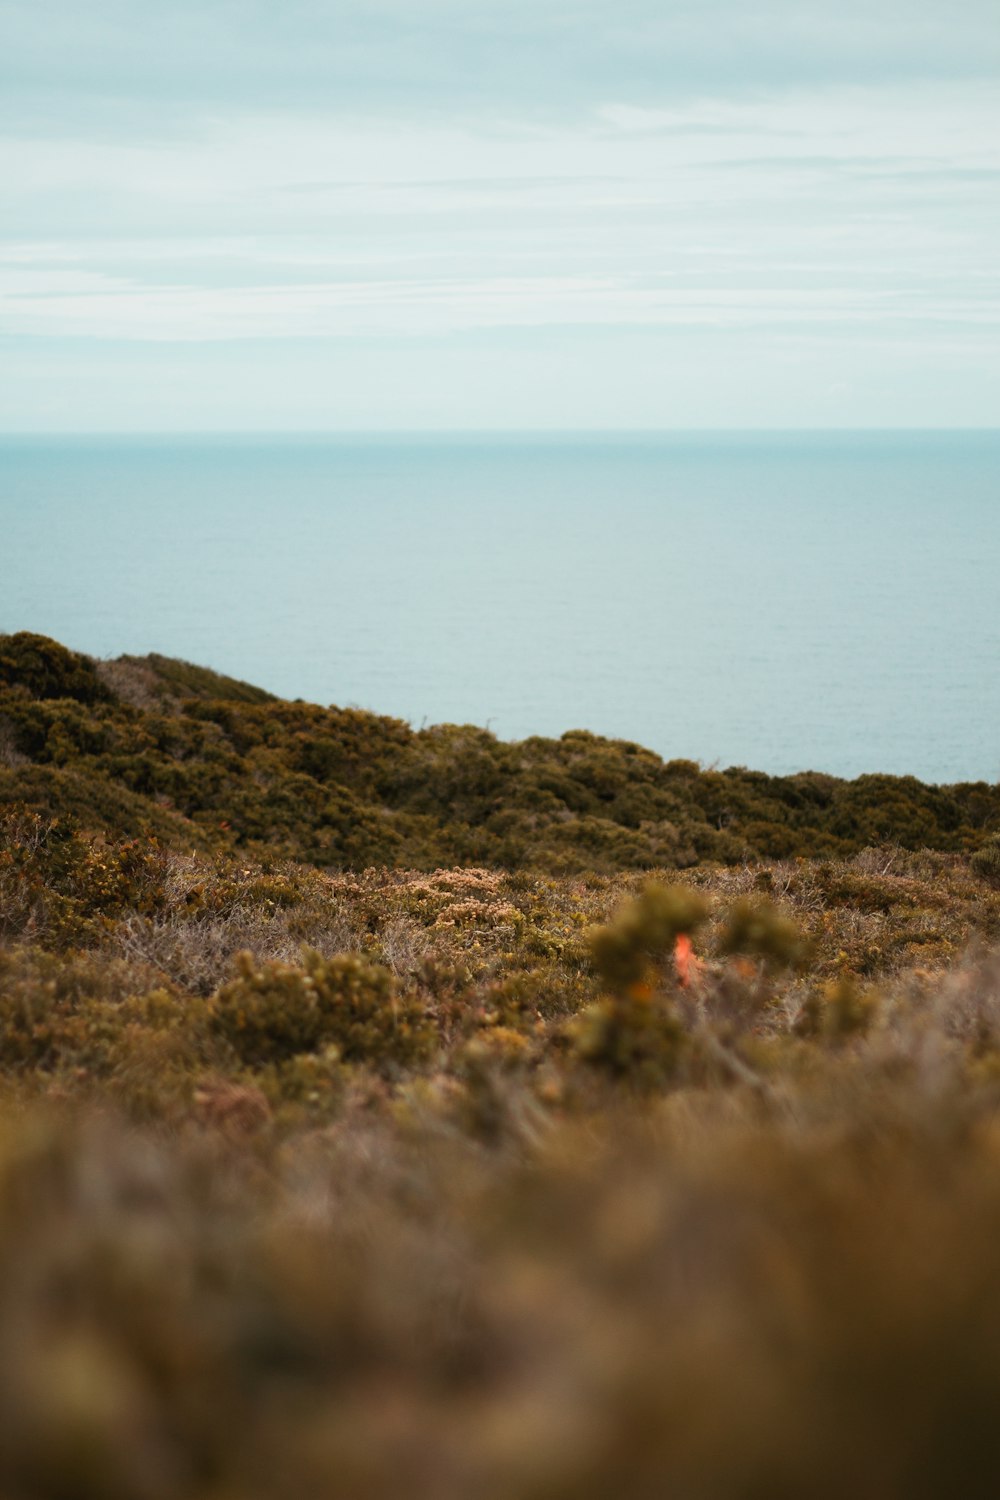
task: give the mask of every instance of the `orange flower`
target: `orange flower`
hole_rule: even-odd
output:
[[[697,977],[700,966],[698,961],[693,954],[691,939],[687,934],[681,933],[676,938],[674,950],[674,963],[678,981],[681,987],[689,987],[693,977]]]

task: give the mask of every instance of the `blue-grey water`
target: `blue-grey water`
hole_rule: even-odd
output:
[[[846,776],[879,769],[939,781],[1000,778],[1000,433],[859,434],[581,438],[4,439],[0,444],[0,631],[30,628],[96,655],[157,651],[205,664],[294,698],[358,705],[420,723],[467,721],[510,739],[582,728],[641,742],[664,755],[785,772],[814,767]]]

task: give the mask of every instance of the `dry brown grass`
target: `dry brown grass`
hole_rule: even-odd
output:
[[[957,857],[872,849],[848,861],[791,861],[689,871],[682,892],[621,911],[644,885],[640,875],[564,879],[472,869],[330,875],[306,867],[49,839],[28,823],[25,856],[0,868],[10,940],[0,951],[0,1490],[14,1500],[225,1500],[344,1494],[364,1500],[598,1500],[892,1497],[991,1495],[1000,1483],[1000,1276],[1000,898]],[[679,987],[668,944],[680,913],[704,907],[690,986]],[[592,928],[606,922],[637,945],[639,968],[603,982],[590,954],[622,955],[617,941],[594,944]],[[295,1007],[321,1003],[326,1007],[313,1029]],[[403,1019],[420,1045],[399,1047]]]

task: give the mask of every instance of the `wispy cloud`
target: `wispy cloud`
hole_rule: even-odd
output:
[[[742,287],[677,289],[632,285],[612,279],[560,277],[413,280],[402,278],[248,285],[244,287],[137,286],[99,274],[61,270],[0,270],[0,316],[14,334],[183,342],[242,339],[427,337],[494,328],[542,328],[554,326],[769,326],[896,322],[1000,324],[1000,296],[920,296],[895,290],[864,291],[848,288],[799,289]]]
[[[624,404],[638,381],[702,368],[705,412],[715,401],[712,359],[750,363],[776,426],[793,417],[799,389],[785,379],[791,339],[810,339],[823,390],[851,391],[861,417],[899,381],[896,350],[909,348],[908,382],[923,381],[913,410],[933,420],[942,363],[964,338],[976,341],[975,365],[954,377],[977,412],[1000,412],[1000,243],[1000,29],[993,5],[967,0],[955,16],[931,0],[774,1],[750,8],[735,0],[567,0],[557,6],[506,0],[296,0],[278,9],[247,0],[235,11],[222,1],[0,0],[0,95],[0,337],[8,339],[8,374],[0,396],[23,414],[49,367],[51,392],[70,348],[102,345],[109,417],[135,370],[123,360],[117,388],[109,345],[126,344],[152,374],[165,349],[295,341],[309,346],[372,342],[385,366],[382,424],[407,420],[398,402],[414,400],[405,345],[436,339],[425,382],[461,411],[472,339],[495,350],[497,424],[520,409],[520,392],[504,384],[501,339],[519,342],[527,369],[542,369],[556,338],[602,339],[580,421]],[[628,350],[640,332],[657,352],[641,378]],[[198,389],[203,354],[191,353],[187,379]],[[218,382],[204,381],[204,401],[219,402]],[[296,381],[286,360],[281,398]],[[700,329],[706,359],[691,360]],[[538,400],[560,406],[548,382]],[[871,351],[893,348],[883,368]]]

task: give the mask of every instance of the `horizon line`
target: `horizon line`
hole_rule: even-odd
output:
[[[453,427],[255,428],[40,428],[0,429],[0,441],[62,439],[247,439],[251,440],[434,439],[668,438],[692,436],[786,436],[895,435],[903,436],[1000,435],[1000,422],[994,425],[922,425],[754,426],[623,427]]]

